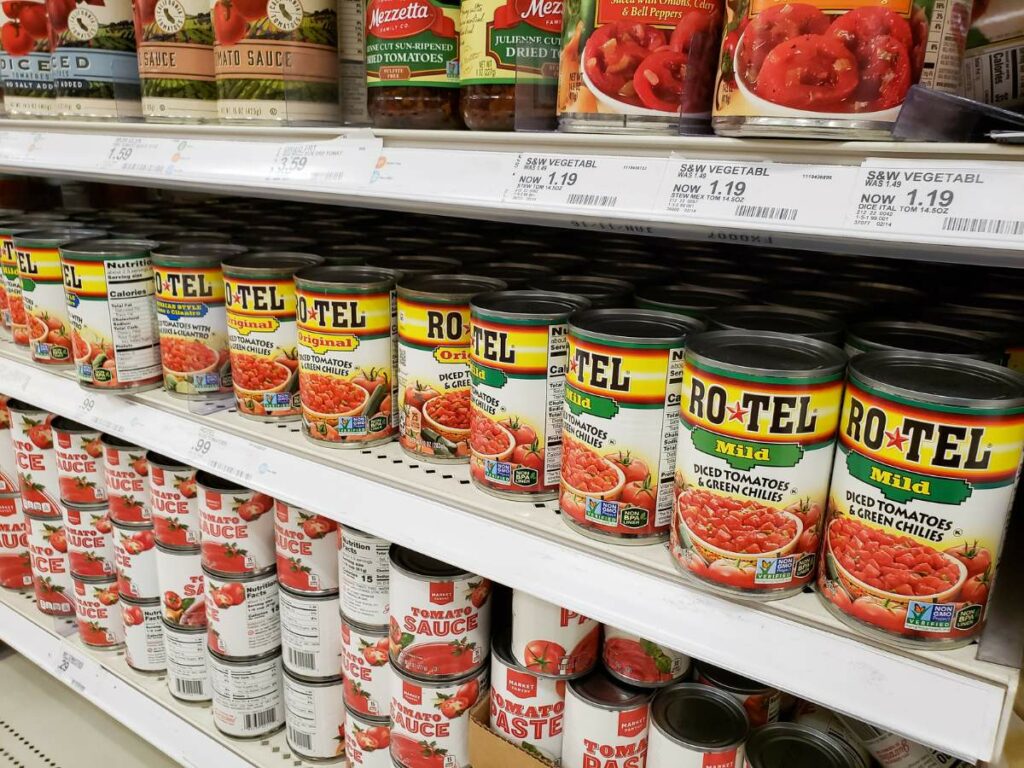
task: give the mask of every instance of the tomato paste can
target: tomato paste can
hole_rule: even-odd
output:
[[[502,290],[506,286],[501,280],[467,275],[425,275],[399,280],[397,305],[398,363],[398,431],[400,444],[407,453],[424,460],[441,463],[464,463],[469,461],[470,412],[470,300],[477,294]]]
[[[27,521],[23,513],[20,496],[13,495],[0,496],[0,587],[13,590],[27,589],[33,584]]]
[[[854,764],[856,768],[871,768],[874,764],[870,753],[844,718],[834,712],[807,701],[800,701],[797,706],[794,722],[804,725],[821,732],[844,744],[856,757]]]
[[[894,350],[949,355],[998,363],[1002,362],[1002,351],[987,334],[959,327],[949,328],[922,322],[868,321],[852,325],[847,332],[844,349],[851,359],[866,352],[873,351]]]
[[[326,265],[306,268],[296,273],[299,379],[304,434],[311,440],[329,447],[365,447],[387,442],[394,438],[397,428],[397,403],[395,398],[397,351],[395,340],[395,272],[375,267]]]
[[[541,291],[503,291],[475,296],[471,301],[471,323],[472,345],[470,355],[471,397],[470,475],[474,485],[493,495],[514,500],[540,501],[557,498],[562,455],[562,403],[568,362],[568,322],[570,315],[589,306],[589,301],[579,296]]]
[[[297,592],[316,593],[337,592],[338,586],[337,547],[338,523],[326,517],[303,510],[280,500],[275,500],[274,529],[277,573],[281,585]]]
[[[201,470],[196,476],[198,491],[203,567],[216,573],[227,574],[245,574],[260,573],[275,568],[274,516],[270,513],[275,501],[268,495],[250,490]]]
[[[163,626],[163,633],[166,656],[166,673],[169,692],[177,699],[189,702],[210,701],[212,694],[208,671],[208,662],[209,654],[207,650],[206,633],[204,629],[191,629],[164,621]]]
[[[825,606],[843,621],[879,642],[930,648],[965,645],[980,634],[1020,468],[1024,436],[1024,375],[993,364],[958,357],[897,352],[872,352],[855,358],[850,365],[828,507],[823,566],[818,573],[818,590]]]
[[[301,416],[299,391],[296,319],[296,292],[293,276],[298,269],[323,263],[321,257],[300,253],[267,252],[232,256],[222,262],[233,389],[239,414],[253,419],[270,421],[297,420]]]
[[[845,744],[826,734],[804,725],[793,723],[774,723],[753,729],[745,747],[745,768],[856,768],[855,754],[847,748]]]
[[[229,659],[254,658],[281,648],[279,591],[276,574],[272,571],[258,575],[223,577],[204,570],[208,641],[211,651]]]
[[[804,3],[750,3],[728,0],[725,30],[714,96],[713,129],[721,135],[851,139],[888,139],[910,86],[918,83],[930,89],[954,94],[959,89],[965,42],[971,15],[971,0],[954,0],[941,4],[910,0],[860,2],[820,0]]]
[[[689,672],[692,660],[687,656],[667,647],[606,624],[602,649],[602,660],[608,673],[619,681],[632,686],[647,688],[664,687],[683,680]]]
[[[629,765],[644,766],[647,754],[649,725],[652,693],[645,691],[624,687],[599,667],[588,675],[569,682],[566,689],[561,758],[563,766],[577,768],[604,765],[608,762],[623,766]]]
[[[104,451],[104,475],[111,521],[125,525],[150,525],[152,521],[150,496],[148,484],[149,466],[146,457],[146,449],[110,435],[103,435],[101,439]]]
[[[647,768],[744,768],[744,743],[749,734],[750,726],[744,709],[727,694],[699,684],[683,683],[660,690],[652,701]]]
[[[344,616],[362,625],[375,627],[387,625],[389,616],[390,542],[342,524],[338,534],[338,565],[341,611]]]
[[[388,661],[390,639],[387,628],[365,627],[349,620],[341,615],[341,648],[345,703],[349,710],[365,718],[378,719],[388,717],[391,695],[394,683],[393,669]]]
[[[778,721],[782,696],[779,690],[723,669],[698,661],[696,667],[694,678],[696,682],[727,692],[745,709],[752,728]]]
[[[283,693],[287,731],[286,736],[287,744],[296,755],[311,760],[330,760],[344,755],[345,711],[341,677],[314,680],[298,677],[285,669],[283,676]]]
[[[63,512],[63,505],[59,503],[59,484],[51,424],[54,415],[22,401],[10,399],[6,402],[11,421],[11,434],[24,512],[28,515],[39,517],[60,518]]]
[[[199,549],[189,550],[168,548],[157,542],[156,549],[156,559],[157,575],[163,610],[163,619],[166,624],[188,628],[207,628],[205,585],[200,553]]]
[[[715,330],[768,331],[806,337],[825,341],[836,346],[842,346],[844,335],[844,324],[842,320],[832,315],[816,310],[784,306],[753,304],[733,304],[721,307],[708,315],[709,329]]]
[[[480,669],[485,665],[489,649],[491,617],[491,581],[397,545],[392,545],[390,550],[389,609],[390,659],[397,669],[420,677],[443,680],[457,679]]]
[[[19,474],[19,469],[15,451],[14,434],[12,430],[12,417],[7,405],[10,398],[5,395],[0,395],[0,495],[16,494],[20,493]]]
[[[280,626],[284,668],[290,672],[301,677],[316,678],[340,677],[342,668],[342,641],[338,623],[338,597],[336,593],[314,595],[295,592],[280,583],[279,596]]]
[[[208,656],[209,681],[212,695],[212,708],[215,726],[226,735],[238,738],[258,738],[279,730],[286,724],[282,688],[282,669],[280,651],[274,650],[256,658],[239,660],[225,658],[210,650]]]
[[[59,495],[63,503],[83,507],[106,505],[107,492],[104,474],[103,451],[100,431],[84,426],[64,417],[56,417],[52,422],[54,446],[57,469]]]
[[[196,469],[150,450],[145,456],[149,466],[150,504],[156,542],[168,548],[194,548],[200,546],[200,522],[197,496]]]
[[[391,725],[390,719],[377,720],[365,718],[349,709],[346,711],[345,728],[345,754],[351,768],[394,768],[390,755]]]
[[[86,645],[97,648],[113,648],[123,646],[125,638],[119,603],[120,598],[116,581],[113,577],[97,578],[85,578],[72,574],[76,620],[79,638]]]
[[[53,616],[73,617],[75,613],[72,581],[68,566],[66,534],[62,520],[48,517],[39,518],[25,514],[32,577],[37,606],[41,613]]]
[[[158,599],[161,591],[158,577],[155,535],[152,526],[141,527],[135,526],[127,527],[114,522],[114,553],[118,582],[121,593],[138,600],[151,600]]]
[[[104,577],[115,575],[115,539],[112,525],[105,508],[82,508],[75,505],[66,505],[64,517],[64,528],[66,537],[69,568],[73,575],[90,578]]]
[[[475,671],[446,681],[425,679],[409,675],[396,668],[390,708],[391,721],[390,750],[392,760],[396,768],[419,768],[424,765],[442,764],[454,768],[466,768],[469,764],[469,750],[470,712],[477,702],[488,694],[488,669],[483,666]]]
[[[510,653],[516,664],[536,674],[546,677],[577,677],[589,672],[597,661],[601,627],[599,623],[579,613],[540,599],[520,590],[512,590],[512,621],[510,643]]]
[[[815,575],[820,530],[838,424],[846,357],[840,349],[824,341],[788,334],[737,330],[704,332],[689,339],[684,368],[671,551],[685,576],[710,588],[765,601],[798,593]]]
[[[166,670],[166,655],[161,607],[159,600],[138,601],[121,594],[121,617],[125,635],[125,648],[126,662],[133,670],[144,672],[158,672]]]
[[[134,392],[157,388],[162,382],[158,328],[155,308],[153,272],[150,253],[155,244],[145,240],[96,239],[76,242],[60,248],[64,284],[72,333],[72,350],[80,385],[87,389]]]

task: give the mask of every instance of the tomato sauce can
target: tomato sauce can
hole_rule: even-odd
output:
[[[632,686],[648,688],[664,687],[683,680],[690,670],[691,662],[689,657],[679,652],[609,625],[605,625],[602,649],[602,660],[608,673],[619,681]]]
[[[470,356],[471,400],[470,473],[472,482],[483,491],[512,500],[542,501],[557,498],[562,455],[562,405],[568,361],[568,322],[570,315],[589,306],[589,301],[579,296],[541,291],[503,291],[475,296],[471,301],[471,349]]]
[[[69,504],[65,508],[64,523],[70,573],[74,575],[90,578],[102,577],[115,575],[115,543],[112,524],[104,508],[84,508]]]
[[[457,679],[483,668],[489,651],[491,616],[491,584],[488,580],[397,545],[392,545],[390,552],[390,610],[389,627],[391,660],[397,669],[419,677],[444,680]]]
[[[58,518],[63,515],[63,505],[59,503],[59,482],[51,425],[54,415],[22,401],[9,399],[7,405],[11,420],[11,435],[18,474],[18,480],[24,511],[27,515],[39,517]]]
[[[839,419],[846,357],[840,349],[824,341],[794,335],[737,330],[704,332],[689,339],[684,368],[671,551],[682,573],[703,586],[752,599],[770,600],[798,593],[815,575],[822,518]]]
[[[342,665],[342,642],[338,622],[338,593],[320,594],[310,594],[295,592],[280,583],[279,600],[281,639],[284,668],[290,672],[301,677],[312,678],[340,677]]]
[[[228,659],[254,658],[281,649],[281,640],[279,592],[276,574],[272,571],[260,575],[224,578],[204,569],[208,641],[211,651]]]
[[[337,539],[338,522],[326,517],[303,510],[280,500],[275,500],[274,529],[277,571],[280,584],[294,591],[316,594],[338,592]]]
[[[282,728],[286,722],[282,687],[282,669],[280,651],[275,650],[253,659],[237,660],[225,658],[212,651],[208,655],[209,682],[212,695],[212,709],[215,727],[226,735],[237,738],[256,738],[268,735]]]
[[[744,768],[744,746],[750,727],[746,714],[741,706],[725,693],[695,683],[683,683],[661,690],[652,700],[647,768]]]
[[[856,768],[855,755],[845,744],[826,734],[804,725],[793,723],[773,723],[753,730],[745,747],[745,768],[776,768],[783,764],[788,768]]]
[[[249,574],[260,573],[274,569],[276,560],[274,537],[274,516],[270,514],[275,500],[265,494],[253,491],[200,470],[195,477],[198,491],[203,567],[217,574]]]
[[[398,367],[398,430],[400,446],[410,455],[437,463],[468,463],[470,426],[470,383],[469,360],[470,338],[470,300],[477,294],[502,290],[506,286],[501,280],[469,275],[425,275],[399,280],[397,301]]]
[[[205,629],[207,625],[205,583],[200,554],[199,550],[170,549],[158,543],[155,548],[157,574],[163,612],[163,619],[166,624],[194,629],[199,628]]]
[[[100,431],[84,426],[64,417],[56,417],[52,422],[54,447],[57,469],[59,494],[62,502],[80,507],[105,506],[108,498],[104,474],[103,451]]]
[[[297,270],[322,263],[322,258],[309,254],[273,252],[232,256],[222,262],[232,379],[238,413],[248,418],[275,422],[296,420],[301,417],[299,390],[296,319],[296,296],[294,275]]]
[[[146,458],[146,449],[110,435],[102,435],[101,440],[104,451],[104,475],[111,520],[124,525],[150,525],[152,521],[150,496],[148,484],[149,467]]]
[[[779,720],[782,695],[779,690],[750,679],[703,662],[697,662],[694,678],[697,683],[710,686],[728,693],[744,708],[752,727],[759,727]]]
[[[520,590],[512,590],[512,621],[509,653],[517,664],[540,676],[569,678],[581,676],[592,669],[597,660],[601,628],[599,623],[581,614],[535,597]]]
[[[295,754],[309,760],[330,760],[344,755],[345,707],[341,689],[343,684],[341,677],[313,680],[296,676],[285,669],[283,677],[283,693],[287,731],[286,736],[287,744]]]
[[[135,526],[128,527],[114,523],[114,554],[118,582],[121,593],[138,600],[154,600],[160,597],[160,587],[157,568],[157,559],[155,535],[152,526],[141,527]]]
[[[28,589],[32,584],[31,557],[28,534],[28,523],[23,513],[20,496],[13,495],[0,496],[0,587],[13,590]]]
[[[364,627],[341,616],[341,648],[345,703],[349,710],[365,718],[378,719],[388,717],[391,695],[394,683],[393,669],[389,663],[389,634],[386,627],[380,628]]]
[[[158,327],[155,308],[153,272],[150,253],[155,243],[143,240],[94,239],[76,242],[60,248],[64,284],[72,333],[72,350],[80,385],[87,389],[133,392],[156,388],[162,383]]]
[[[160,602],[156,600],[141,601],[133,600],[121,594],[121,617],[125,635],[125,654],[127,664],[134,670],[144,672],[160,672],[166,670],[166,654]]]
[[[149,480],[150,502],[155,537],[157,542],[165,547],[190,549],[200,546],[200,522],[197,496],[196,469],[150,450],[145,456],[149,466]]]
[[[624,687],[599,667],[586,676],[569,682],[566,689],[562,744],[562,766],[577,768],[600,766],[607,768],[629,768],[644,766],[647,754],[652,693]]]
[[[342,524],[338,534],[338,561],[341,613],[350,620],[364,626],[378,627],[387,625],[389,616],[390,542]]]
[[[15,450],[14,434],[12,430],[12,416],[6,404],[11,398],[5,395],[0,395],[0,495],[15,494],[20,493],[19,476],[19,470]]]
[[[818,590],[825,606],[846,623],[879,642],[929,648],[956,647],[980,635],[1019,473],[1024,442],[1024,375],[993,364],[951,356],[872,351],[851,361],[829,500],[822,569],[818,573]]]
[[[68,566],[66,534],[62,520],[47,517],[39,518],[25,514],[32,577],[37,606],[41,613],[53,616],[73,617],[75,613],[72,581]]]
[[[204,629],[187,628],[164,621],[163,626],[163,635],[166,654],[166,673],[169,692],[177,699],[188,702],[198,702],[209,701],[212,696],[208,670],[208,662],[209,654],[207,650],[206,633]]]
[[[368,719],[349,709],[346,711],[345,732],[345,754],[351,768],[394,768],[390,755],[391,723],[389,718],[378,720]]]
[[[85,578],[72,574],[76,620],[79,638],[86,645],[96,648],[110,648],[119,647],[124,644],[125,637],[119,604],[120,598],[116,581],[112,578]]]

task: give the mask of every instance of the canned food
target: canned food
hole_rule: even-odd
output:
[[[23,514],[20,496],[0,496],[0,587],[15,590],[26,589],[32,585],[32,573],[27,520]]]
[[[773,723],[753,730],[746,744],[745,768],[856,768],[856,763],[853,754],[840,742],[825,734],[806,726],[793,723]]]
[[[345,719],[346,715],[343,696],[341,694],[342,678],[335,677],[324,680],[312,680],[296,678],[286,668],[283,678],[283,693],[287,731],[286,735],[287,743],[295,754],[311,760],[327,760],[344,754]]]
[[[399,669],[409,674],[432,679],[459,679],[483,667],[489,650],[491,614],[491,581],[393,544],[390,550],[390,609],[389,628],[391,661]]]
[[[150,502],[155,537],[158,543],[168,548],[192,548],[200,546],[200,522],[197,497],[196,469],[149,450],[146,456],[150,473],[149,480]]]
[[[275,500],[265,494],[253,491],[200,470],[195,477],[198,490],[203,567],[218,574],[234,574],[259,573],[275,567],[276,557],[274,541],[274,517],[269,514]]]
[[[577,677],[589,671],[597,661],[601,627],[599,623],[578,613],[540,599],[519,590],[512,590],[512,617],[510,652],[516,663],[536,674],[547,677]]]
[[[623,687],[599,667],[588,675],[569,682],[566,689],[561,761],[566,768],[605,764],[612,759],[619,765],[644,766],[647,756],[651,693]]]
[[[59,493],[62,502],[80,507],[105,505],[107,494],[102,457],[103,451],[100,431],[84,426],[64,417],[55,417],[52,422],[53,435]]]
[[[226,659],[211,651],[208,655],[209,680],[212,696],[212,708],[215,726],[226,735],[238,738],[257,738],[275,732],[286,724],[282,688],[282,669],[280,651],[274,651],[255,659],[239,660]]]
[[[367,719],[348,708],[345,719],[345,755],[351,768],[394,768],[390,755],[391,725],[390,719],[378,720]]]
[[[196,550],[170,549],[158,543],[156,547],[156,566],[165,623],[186,628],[205,628],[207,624],[205,586],[200,552]]]
[[[626,281],[613,278],[571,274],[561,274],[539,278],[528,286],[531,289],[567,293],[584,297],[590,302],[590,307],[594,309],[624,307],[633,305],[633,285]]]
[[[338,565],[341,611],[344,616],[361,625],[375,627],[387,624],[389,615],[390,542],[343,525],[339,527],[338,552]]]
[[[294,592],[281,583],[279,592],[281,641],[284,668],[295,675],[311,678],[339,677],[342,670],[342,641],[338,623],[338,594],[312,595]]]
[[[608,673],[621,682],[638,687],[663,687],[682,680],[689,671],[692,662],[688,656],[634,634],[606,625],[604,629],[604,640],[602,648],[602,660]]]
[[[79,638],[86,645],[97,648],[112,648],[121,646],[124,642],[125,637],[119,605],[120,598],[116,581],[109,577],[105,578],[89,579],[72,574],[76,620]]]
[[[773,292],[770,298],[770,304],[812,310],[834,316],[838,318],[845,318],[862,313],[865,309],[865,302],[861,297],[841,292],[841,290],[794,289],[777,292]]]
[[[127,527],[114,523],[114,556],[116,564],[118,585],[121,593],[138,600],[155,600],[159,598],[161,590],[158,575],[155,535],[152,527]]]
[[[857,357],[850,365],[840,430],[840,445],[833,471],[823,552],[825,563],[818,576],[818,590],[826,607],[847,624],[879,641],[930,648],[966,645],[981,632],[1024,448],[1024,376],[1002,367],[959,357],[895,352],[873,352]],[[877,568],[880,557],[889,565],[883,572]]]
[[[166,671],[168,688],[172,696],[182,701],[193,702],[210,701],[212,694],[208,670],[208,657],[206,634],[205,629],[192,629],[169,623],[165,621],[162,626],[166,656]]]
[[[846,357],[841,350],[823,341],[792,335],[751,331],[712,331],[690,338],[685,359],[671,551],[683,573],[702,585],[751,598],[774,599],[799,592],[815,575],[820,529],[839,417]]]
[[[846,722],[836,713],[807,701],[801,701],[797,706],[797,710],[794,722],[806,726],[823,733],[844,744],[856,757],[854,764],[855,768],[871,768],[874,764],[871,755],[858,737]]]
[[[1002,363],[1001,350],[994,344],[991,338],[982,333],[961,328],[948,328],[921,322],[869,321],[853,325],[847,333],[844,350],[851,359],[868,351],[895,350],[948,355],[997,363]]]
[[[566,370],[568,319],[573,312],[587,308],[590,302],[578,296],[540,291],[502,291],[474,297],[471,302],[472,345],[470,359],[472,404],[470,475],[475,485],[488,493],[513,500],[542,500],[556,498],[562,455],[562,402]]]
[[[232,380],[238,412],[245,417],[270,421],[293,420],[300,418],[296,320],[296,296],[293,275],[301,268],[322,263],[322,258],[309,254],[269,252],[234,256],[222,261]]]
[[[211,651],[228,659],[253,658],[277,650],[279,666],[281,638],[279,592],[276,574],[272,571],[260,575],[225,578],[204,569],[208,641]]]
[[[64,526],[70,572],[75,575],[90,578],[109,576],[115,575],[116,555],[112,525],[105,509],[99,508],[83,509],[73,505],[65,507]]]
[[[72,349],[79,382],[84,388],[108,391],[138,391],[155,388],[162,382],[158,328],[155,310],[153,274],[150,252],[155,243],[143,240],[98,240],[77,241],[60,249],[64,283],[72,332]]]
[[[14,250],[13,239],[13,232],[28,230],[32,227],[20,223],[16,225],[0,224],[0,287],[4,288],[8,306],[2,315],[5,327],[9,328],[13,342],[18,346],[27,347],[29,343],[27,320],[24,309],[21,280],[18,270],[17,258]],[[5,73],[1,73],[0,77],[6,80]]]
[[[744,293],[725,289],[695,287],[683,284],[662,286],[647,286],[637,293],[635,302],[637,307],[703,318],[721,307],[742,303],[745,299]]]
[[[814,310],[772,305],[752,305],[723,306],[709,315],[708,319],[711,330],[769,331],[821,340],[837,346],[842,346],[844,334],[844,323],[839,319],[826,313]]]
[[[0,494],[4,495],[20,493],[19,472],[15,451],[14,435],[11,422],[11,414],[7,407],[7,403],[11,398],[5,395],[0,395]]]
[[[69,617],[75,615],[72,580],[68,568],[66,535],[62,520],[49,518],[35,518],[25,515],[32,578],[37,607],[42,614]]]
[[[778,721],[781,701],[781,692],[774,688],[703,662],[697,662],[696,666],[695,681],[726,692],[741,704],[746,713],[752,727],[757,727]]]
[[[750,728],[746,714],[736,701],[726,694],[699,684],[683,683],[662,690],[654,697],[651,707],[651,725],[649,733],[649,746],[646,766],[652,768],[744,768],[744,747]]]
[[[941,768],[945,766],[952,768],[967,768],[968,764],[893,733],[843,715],[836,715],[846,727],[858,746],[867,750],[882,768]],[[840,742],[845,746],[847,742],[833,734],[828,734],[829,738]]]
[[[101,440],[104,450],[104,475],[111,521],[126,525],[148,525],[152,523],[150,495],[148,485],[149,466],[146,457],[146,449],[110,435],[102,435]]]
[[[47,20],[46,6],[43,0],[27,0],[25,6],[10,6],[1,12],[0,19],[19,31],[14,46],[9,41],[3,44],[8,61],[2,72],[3,87],[5,92],[4,111],[9,117],[50,117],[56,115],[55,102],[55,91],[51,66],[51,30]]]
[[[277,572],[281,585],[295,591],[312,593],[333,592],[338,589],[337,538],[338,523],[323,516],[305,511],[280,500],[275,500],[274,530]]]
[[[64,508],[57,500],[59,496],[59,484],[51,424],[53,415],[23,401],[8,399],[7,404],[11,422],[11,435],[18,474],[19,487],[25,513],[37,517],[60,518]]]
[[[348,620],[342,615],[341,628],[342,672],[344,679],[344,696],[346,705],[350,710],[368,718],[387,718],[394,681],[392,667],[388,664],[389,645],[390,641],[387,629],[364,627]]]
[[[161,617],[162,613],[159,601],[139,601],[133,600],[121,594],[121,616],[125,634],[125,644],[126,662],[133,669],[144,672],[157,672],[166,670],[166,655]]]

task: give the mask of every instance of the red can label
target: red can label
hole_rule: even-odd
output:
[[[225,579],[205,573],[208,626],[208,643],[211,650],[223,656],[234,658],[260,656],[281,647],[279,596],[278,584],[274,573],[242,580]]]
[[[31,567],[37,605],[42,614],[58,616],[71,616],[75,614],[72,592],[72,582],[68,568],[66,535],[62,521],[57,520],[33,518],[26,516]]]
[[[103,504],[107,498],[107,493],[102,460],[103,450],[100,431],[71,431],[55,428],[53,432],[60,498],[67,504],[75,504],[80,506]]]
[[[156,550],[156,565],[164,619],[168,624],[192,628],[207,627],[205,592],[205,582],[201,564],[201,556],[198,550],[191,551],[171,550],[158,546]]]
[[[163,625],[161,621],[161,608],[159,603],[132,603],[122,600],[121,614],[125,632],[126,660],[129,666],[140,671],[163,671],[166,667],[166,654],[163,636]]]
[[[273,516],[268,514],[275,501],[268,495],[248,490],[224,492],[200,486],[199,495],[199,507],[203,562],[204,567],[217,573],[240,574],[260,572],[274,566],[276,559],[274,544]]]
[[[10,411],[12,422],[12,437],[21,493],[25,512],[30,515],[40,517],[61,517],[62,507],[57,500],[59,485],[56,460],[50,423],[54,416],[44,411]]]
[[[351,711],[374,718],[387,717],[392,690],[394,683],[394,674],[388,662],[389,639],[386,631],[378,631],[355,627],[342,618],[341,631],[345,704]]]
[[[200,546],[200,524],[195,477],[196,470],[189,467],[162,467],[150,464],[150,501],[156,541],[165,546],[178,548]]]
[[[19,493],[18,475],[19,477],[18,465],[15,453],[14,437],[11,427],[11,414],[6,405],[8,397],[0,394],[0,494]]]
[[[335,532],[339,524],[328,518],[304,511],[277,499],[275,503],[274,531],[278,579],[282,585],[297,591],[308,592],[326,592],[338,589],[337,549]]]
[[[152,528],[134,529],[116,526],[115,537],[115,560],[117,567],[117,577],[119,588],[124,595],[137,599],[156,599],[160,593],[156,564],[155,538]]]
[[[511,651],[517,662],[528,669],[547,676],[572,676],[581,674],[592,668],[597,659],[600,636],[600,623],[578,613],[542,600],[516,589],[513,593]]]
[[[70,570],[73,574],[92,578],[114,575],[115,552],[112,526],[105,509],[85,510],[76,507],[67,507],[65,517],[65,530]]]
[[[16,496],[0,497],[0,586],[9,589],[22,589],[32,585],[31,561],[28,537],[28,524],[22,512],[20,497]]]
[[[555,762],[560,759],[564,715],[565,681],[539,676],[507,664],[496,654],[491,655],[490,729],[515,744]]]
[[[567,688],[562,749],[562,765],[580,768],[643,768],[646,762],[650,705],[646,702],[638,706],[625,709],[616,709],[599,706],[577,695],[571,682]]]
[[[120,598],[116,582],[112,580],[108,581],[84,581],[73,576],[75,611],[79,636],[84,644],[97,647],[111,647],[123,644],[125,637],[119,604]]]
[[[144,449],[137,447],[120,448],[105,444],[105,477],[111,518],[114,522],[132,524],[151,523],[150,503],[147,479],[149,470]]]
[[[662,686],[679,679],[689,670],[691,662],[687,656],[671,649],[622,630],[606,625],[602,656],[605,666],[612,675],[630,684],[642,686]]]
[[[345,743],[345,752],[349,765],[353,768],[392,768],[390,753],[391,728],[390,721],[380,722],[361,718],[350,710],[346,714]]]

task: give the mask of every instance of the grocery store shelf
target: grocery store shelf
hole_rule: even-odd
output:
[[[514,503],[494,499],[471,487],[466,466],[431,465],[408,457],[394,444],[364,450],[332,451],[304,440],[295,424],[275,425],[245,420],[230,410],[201,408],[158,391],[123,397],[83,390],[67,375],[37,368],[10,344],[0,345],[0,390],[296,504],[673,647],[972,761],[990,761],[1000,754],[1017,686],[1018,670],[978,661],[973,646],[942,653],[884,650],[862,641],[828,615],[812,593],[769,604],[734,602],[710,595],[682,583],[664,546],[616,546],[588,539],[568,529],[558,516],[555,503]]]

